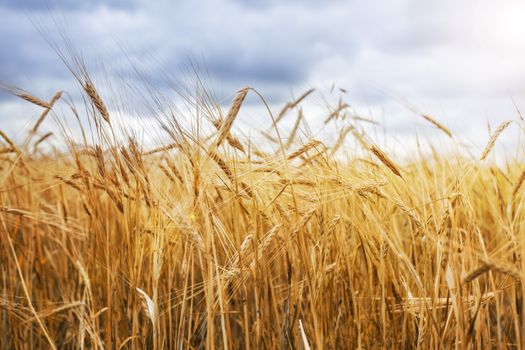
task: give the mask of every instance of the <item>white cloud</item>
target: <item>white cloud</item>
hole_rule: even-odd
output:
[[[53,11],[63,11],[68,30],[75,46],[80,49],[90,67],[97,68],[97,57],[101,56],[110,75],[118,73],[128,79],[133,76],[128,60],[140,66],[156,85],[162,83],[164,71],[180,79],[182,67],[189,67],[188,57],[209,74],[213,85],[218,91],[218,97],[225,101],[242,85],[249,84],[264,93],[274,102],[282,102],[310,87],[330,87],[332,83],[349,89],[349,101],[365,115],[370,110],[385,121],[388,131],[403,140],[417,128],[429,129],[398,101],[403,99],[446,123],[458,136],[475,139],[478,144],[485,138],[487,121],[493,124],[516,116],[510,94],[523,106],[522,96],[525,91],[525,63],[522,59],[525,48],[525,23],[525,5],[518,0],[436,1],[397,0],[376,2],[358,0],[317,2],[313,1],[270,2],[226,1],[143,1],[125,7],[122,2],[115,2],[110,7],[99,2],[89,7],[73,7],[57,1]],[[0,79],[7,79],[31,91],[49,95],[58,83],[69,88],[62,64],[39,36],[24,12],[12,1],[0,0],[0,38],[3,46],[11,49],[0,52]],[[44,10],[32,15],[53,32],[52,16]],[[1,123],[9,123],[8,118],[0,116]],[[265,112],[251,112],[254,117]],[[21,1],[29,6],[31,1]]]

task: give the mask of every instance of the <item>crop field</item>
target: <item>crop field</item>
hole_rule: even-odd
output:
[[[39,109],[22,138],[0,132],[0,348],[171,349],[282,349],[420,348],[424,349],[503,348],[516,349],[525,347],[524,318],[525,219],[524,196],[525,165],[519,157],[494,151],[509,130],[525,130],[525,121],[518,116],[486,132],[485,149],[478,153],[425,151],[416,147],[406,158],[381,145],[363,126],[374,121],[352,114],[343,100],[333,106],[324,123],[340,125],[338,136],[329,141],[306,136],[303,105],[315,93],[311,89],[268,116],[267,126],[256,139],[235,131],[235,124],[247,96],[265,99],[251,87],[238,90],[224,107],[203,89],[184,96],[189,113],[184,120],[152,94],[144,99],[164,112],[153,124],[166,135],[164,144],[145,145],[133,130],[114,124],[113,110],[107,101],[120,99],[101,92],[84,67],[71,69],[85,98],[82,106],[72,104],[64,91],[44,98],[7,85],[2,88]],[[454,144],[454,131],[429,115],[415,117]],[[61,115],[66,110],[78,118],[80,132],[70,132]]]

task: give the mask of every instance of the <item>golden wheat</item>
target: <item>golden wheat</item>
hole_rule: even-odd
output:
[[[430,116],[426,114],[422,114],[421,116],[426,120],[433,124],[435,126],[446,134],[450,137],[452,138],[452,134],[451,131],[442,124]]]
[[[402,177],[401,173],[398,167],[397,166],[384,152],[374,145],[371,145],[370,148],[371,152],[386,166],[396,175],[400,177]]]
[[[108,123],[110,123],[110,118],[109,113],[102,99],[99,95],[93,84],[90,80],[86,80],[83,86],[85,91],[91,100],[93,104],[100,114],[104,120]]]
[[[508,120],[499,125],[492,135],[480,158],[481,161],[485,159],[488,155],[494,146],[497,139],[501,134],[512,122],[513,121]]]
[[[234,136],[231,129],[249,90],[239,90],[228,112],[218,110],[211,116],[190,115],[200,128],[165,127],[172,139],[146,149],[133,137],[110,137],[101,122],[80,140],[56,130],[38,134],[47,113],[38,115],[22,146],[0,131],[0,323],[1,348],[141,348],[246,349],[308,348],[323,349],[352,348],[486,348],[500,344],[502,348],[523,348],[522,329],[523,263],[525,215],[523,187],[525,172],[519,159],[508,159],[504,168],[452,154],[414,152],[398,164],[393,161],[398,156],[389,149],[381,150],[359,125],[355,118],[332,140],[306,138],[298,145],[297,137],[306,123],[302,104],[312,89],[282,108],[283,116],[293,108],[299,113],[285,143],[271,135],[259,145],[246,137]],[[80,82],[88,102],[86,117],[94,112],[109,122],[107,107],[89,79]],[[509,122],[505,122],[492,135],[481,160],[484,160]],[[347,135],[352,134],[369,157],[344,146]],[[335,120],[347,106],[342,100],[331,111]],[[428,121],[451,137],[450,131],[429,116]],[[197,106],[203,92],[187,98]],[[59,93],[50,101],[48,111],[60,97]],[[54,119],[64,118],[55,111]]]

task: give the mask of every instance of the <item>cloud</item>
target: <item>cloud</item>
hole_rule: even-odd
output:
[[[178,81],[192,76],[192,64],[207,78],[225,105],[236,90],[246,84],[257,88],[277,105],[311,87],[330,87],[332,83],[348,89],[350,102],[365,114],[371,111],[382,116],[394,132],[400,134],[413,129],[413,115],[398,101],[406,100],[456,127],[459,133],[485,133],[485,119],[496,123],[513,109],[508,93],[516,96],[525,93],[525,65],[521,59],[525,51],[525,26],[521,24],[525,8],[518,0],[503,0],[495,5],[487,0],[457,2],[452,0],[420,2],[413,0],[394,0],[378,4],[363,0],[345,1],[249,1],[245,0],[195,1],[98,0],[90,2],[72,1],[0,0],[0,43],[0,79],[47,97],[58,88],[72,88],[74,84],[66,68],[31,23],[35,19],[57,37],[53,17],[62,23],[91,70],[100,71],[100,60],[109,78],[119,77],[129,81],[139,81],[133,65],[144,71],[154,85],[161,89],[165,87],[165,74]],[[480,127],[464,128],[465,120]],[[247,103],[256,104],[257,100],[251,96]],[[0,104],[5,103],[6,95],[0,95]]]

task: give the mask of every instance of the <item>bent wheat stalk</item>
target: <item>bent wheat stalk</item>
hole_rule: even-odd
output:
[[[241,105],[246,97],[250,87],[245,87],[238,92],[233,101],[228,114],[221,126],[219,130],[218,135],[215,141],[215,145],[218,147],[229,134],[231,128],[240,110]]]
[[[90,98],[93,104],[100,114],[105,121],[109,124],[110,122],[110,118],[109,113],[101,97],[100,97],[93,84],[90,80],[86,80],[84,83],[83,87],[85,91]]]
[[[321,142],[317,140],[311,140],[306,144],[289,155],[287,159],[290,160],[292,160],[307,152],[311,149],[321,144]]]
[[[513,121],[508,120],[499,125],[497,129],[494,132],[489,141],[482,154],[480,158],[480,162],[481,161],[485,160],[488,155],[493,148],[497,139],[501,134],[512,122]]]
[[[401,173],[399,169],[391,159],[382,151],[377,147],[375,145],[371,145],[370,148],[371,152],[386,166],[396,175],[402,178],[402,177]]]
[[[426,114],[421,114],[421,115],[424,119],[428,121],[436,127],[442,131],[446,134],[451,138],[452,138],[452,134],[451,131],[442,124],[430,116]]]

